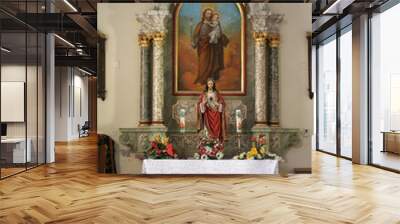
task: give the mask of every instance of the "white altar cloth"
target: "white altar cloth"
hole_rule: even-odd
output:
[[[279,174],[278,160],[210,160],[186,160],[162,159],[158,160],[148,159],[144,159],[142,167],[142,174]]]

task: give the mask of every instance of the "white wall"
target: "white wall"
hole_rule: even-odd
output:
[[[97,117],[98,133],[108,135],[118,143],[119,135],[119,128],[123,128],[136,127],[139,121],[140,85],[140,50],[136,40],[139,33],[139,24],[136,20],[135,13],[142,12],[151,9],[152,4],[140,3],[102,3],[98,5],[98,30],[106,35],[106,96],[106,101],[98,100]],[[125,157],[121,156],[116,158],[118,167],[117,168],[119,173],[139,173],[141,162],[132,157]],[[116,155],[120,155],[117,150],[127,147],[116,143]],[[120,164],[131,164],[128,166],[120,166]]]
[[[55,94],[55,141],[67,141],[79,138],[78,125],[83,125],[88,119],[88,78],[81,72],[75,68],[67,67],[56,67]],[[81,108],[82,112],[79,112]]]
[[[150,9],[152,5],[144,3],[124,3],[118,4],[100,3],[98,7],[98,30],[106,36],[106,89],[107,93],[105,101],[98,99],[98,133],[107,134],[117,142],[116,149],[127,147],[119,144],[119,128],[137,127],[139,121],[140,71],[140,50],[136,40],[139,33],[139,25],[135,18],[135,14]],[[285,18],[281,27],[280,69],[281,79],[281,103],[282,127],[289,128],[300,128],[307,129],[309,134],[313,132],[313,101],[308,98],[308,79],[307,32],[311,32],[311,4],[268,4],[273,12],[285,14]],[[296,149],[292,149],[287,156],[287,162],[289,170],[296,168],[311,168],[311,136],[308,134],[302,145]],[[140,173],[140,162],[133,157],[120,156],[117,160],[118,167],[120,173]]]
[[[312,145],[311,140],[311,136],[314,131],[313,116],[314,112],[313,107],[313,100],[308,99],[308,54],[307,33],[312,31],[311,22],[311,3],[304,4],[286,3],[274,3],[269,5],[270,9],[275,13],[285,14],[284,20],[281,25],[280,65],[281,115],[281,126],[287,128],[300,128],[308,130],[305,138],[301,147],[290,150],[287,156],[287,161],[288,169],[291,170],[294,168],[311,168],[311,151]]]

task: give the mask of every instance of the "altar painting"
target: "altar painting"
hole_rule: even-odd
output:
[[[177,6],[174,17],[174,95],[196,95],[203,91],[208,79],[213,79],[221,93],[225,95],[244,95],[246,78],[245,73],[245,19],[243,10],[241,4],[235,3],[182,3]]]

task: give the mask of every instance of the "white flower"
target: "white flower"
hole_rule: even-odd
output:
[[[205,148],[208,154],[209,153],[212,151],[212,148],[208,146],[205,146]]]
[[[200,155],[198,153],[194,153],[193,158],[196,159],[200,159]]]
[[[219,152],[216,154],[216,158],[219,160],[223,158],[224,156],[223,152],[219,151],[221,152]]]
[[[257,156],[257,159],[262,159],[262,156],[259,154],[257,154],[256,158]]]
[[[209,157],[205,154],[201,155],[201,157],[202,160],[207,160],[208,158]]]
[[[233,157],[234,160],[238,160],[239,158],[239,156],[237,155]]]

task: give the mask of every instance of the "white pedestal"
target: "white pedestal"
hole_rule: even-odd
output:
[[[176,160],[170,159],[160,160],[144,159],[142,167],[142,174],[275,174],[273,175],[279,174],[278,160]]]

